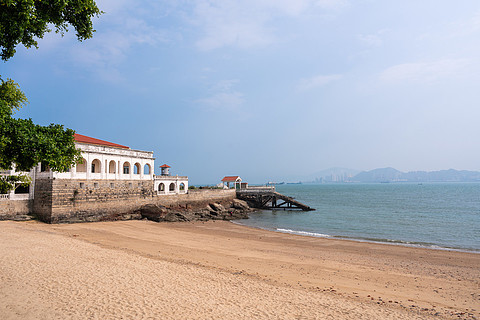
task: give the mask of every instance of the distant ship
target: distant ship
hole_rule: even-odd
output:
[[[282,185],[286,183],[284,182],[279,182],[281,183],[273,182],[267,182],[266,186],[267,185]]]
[[[294,183],[288,183],[286,184],[293,185],[302,184],[302,182],[298,182]]]

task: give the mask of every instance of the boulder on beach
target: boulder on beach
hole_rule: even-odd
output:
[[[150,220],[159,222],[160,221],[164,221],[164,217],[165,217],[167,213],[167,209],[163,206],[153,204],[149,204],[142,206],[139,210],[142,217],[142,218],[146,218]]]

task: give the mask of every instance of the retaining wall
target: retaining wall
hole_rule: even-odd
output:
[[[23,216],[30,214],[32,207],[32,200],[0,200],[0,220],[23,220]]]
[[[210,189],[196,190],[189,190],[188,194],[158,195],[153,191],[153,181],[125,180],[104,180],[38,179],[35,186],[35,196],[33,208],[33,214],[43,221],[51,223],[68,222],[77,222],[111,220],[119,218],[124,219],[132,219],[139,218],[139,214],[135,212],[144,205],[151,204],[166,206],[200,206],[210,202],[232,200],[236,195],[235,190]]]
[[[159,195],[153,197],[153,202],[154,204],[166,206],[187,204],[194,205],[200,205],[204,202],[228,201],[236,198],[236,191],[233,189],[228,190],[218,189],[201,189],[199,190],[189,190],[187,194],[165,195]]]

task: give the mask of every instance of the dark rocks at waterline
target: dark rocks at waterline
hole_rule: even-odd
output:
[[[159,222],[163,221],[168,222],[196,221],[217,220],[225,220],[244,219],[248,218],[248,213],[254,211],[245,201],[235,199],[232,201],[204,203],[193,206],[189,204],[167,207],[159,205],[150,204],[142,206],[137,212],[144,218],[154,221]]]
[[[237,199],[233,199],[232,207],[238,210],[252,211],[252,210],[248,203],[245,201]]]

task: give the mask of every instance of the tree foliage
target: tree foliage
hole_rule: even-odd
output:
[[[88,39],[92,37],[94,31],[91,19],[101,13],[93,0],[0,0],[0,36],[1,58],[5,61],[14,56],[16,46],[21,42],[26,48],[37,47],[36,38],[43,38],[44,34],[50,31],[49,25],[53,25],[56,32],[62,34],[68,30],[70,24],[76,31],[76,35],[79,41]]]
[[[18,174],[16,175],[0,175],[0,194],[5,194],[14,189],[20,186],[24,186],[24,187],[28,186],[31,182],[31,179],[28,175],[24,174]]]
[[[52,124],[48,126],[42,126],[34,124],[31,119],[18,119],[13,117],[15,112],[28,103],[26,96],[12,79],[3,80],[0,74],[0,170],[9,170],[13,168],[22,171],[28,171],[40,162],[55,171],[66,171],[81,159],[81,152],[75,148],[74,131],[70,129],[66,129],[61,125]],[[16,46],[21,43],[28,48],[37,46],[36,38],[42,38],[46,32],[50,32],[49,25],[53,25],[58,33],[62,34],[67,31],[70,24],[76,31],[77,40],[82,41],[92,37],[94,31],[91,19],[101,13],[93,0],[0,0],[0,58],[5,61],[14,56]],[[5,193],[19,185],[26,185],[30,182],[28,176],[20,174],[0,177],[0,193]]]
[[[27,99],[16,83],[10,79],[3,81],[0,77],[0,169],[10,169],[14,166],[16,170],[25,171],[29,170],[40,162],[52,169],[56,171],[66,171],[80,159],[80,152],[75,148],[74,141],[74,131],[70,129],[66,129],[61,125],[51,124],[48,126],[42,126],[34,124],[31,119],[17,119],[13,117],[14,112],[23,106],[27,103]]]

